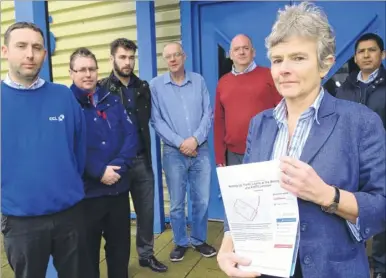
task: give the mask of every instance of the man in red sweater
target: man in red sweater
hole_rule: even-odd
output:
[[[250,120],[257,114],[267,109],[275,107],[280,101],[282,97],[279,94],[276,89],[271,76],[270,69],[257,66],[254,61],[255,53],[251,40],[248,36],[241,34],[234,37],[231,43],[230,56],[233,62],[233,67],[231,72],[223,76],[219,81],[216,91],[216,97],[214,121],[214,134],[215,156],[217,166],[234,165],[241,164],[244,154],[246,146],[246,141]]]

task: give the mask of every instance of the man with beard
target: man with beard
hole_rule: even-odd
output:
[[[46,54],[43,32],[37,25],[27,22],[17,22],[8,28],[4,36],[4,44],[1,48],[3,57],[7,59],[9,68],[5,80],[1,82],[1,207],[1,229],[4,236],[4,245],[7,258],[16,278],[45,278],[48,263],[51,254],[59,277],[66,278],[80,278],[87,277],[88,267],[86,252],[86,238],[85,234],[82,201],[85,195],[81,177],[85,166],[86,144],[86,131],[84,115],[74,96],[66,86],[48,82],[38,77]]]
[[[151,115],[151,97],[148,83],[139,79],[133,72],[135,64],[135,55],[137,47],[133,41],[124,38],[120,38],[113,41],[110,46],[110,59],[113,69],[110,76],[100,81],[100,85],[110,92],[119,96],[128,114],[138,131],[138,152],[129,173],[130,179],[130,191],[137,217],[137,224],[136,243],[140,266],[147,267],[156,272],[166,272],[168,268],[154,257],[154,233],[153,229],[154,215],[154,176],[152,171],[151,156],[151,146],[149,126],[149,122]]]

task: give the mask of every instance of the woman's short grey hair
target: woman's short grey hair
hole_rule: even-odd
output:
[[[281,43],[291,36],[300,36],[315,39],[317,42],[317,53],[319,69],[324,70],[328,69],[329,65],[325,63],[325,59],[330,55],[335,55],[335,35],[333,30],[329,23],[326,15],[321,9],[313,4],[307,2],[303,2],[297,5],[286,6],[284,10],[279,10],[277,19],[273,26],[270,34],[265,41],[266,48],[268,49],[268,59],[271,53],[271,48]]]

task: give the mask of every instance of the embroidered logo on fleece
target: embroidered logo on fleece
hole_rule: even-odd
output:
[[[55,121],[62,122],[65,118],[66,117],[62,114],[57,117],[55,116],[49,117],[49,121]]]

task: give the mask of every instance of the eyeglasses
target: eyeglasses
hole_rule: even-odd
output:
[[[98,67],[91,67],[89,68],[81,68],[78,70],[71,69],[73,72],[78,73],[86,74],[87,72],[94,73],[98,70]]]
[[[175,52],[177,53],[169,54],[165,56],[164,57],[165,60],[171,60],[173,58],[178,58],[182,56],[183,56],[184,53],[182,52]]]

